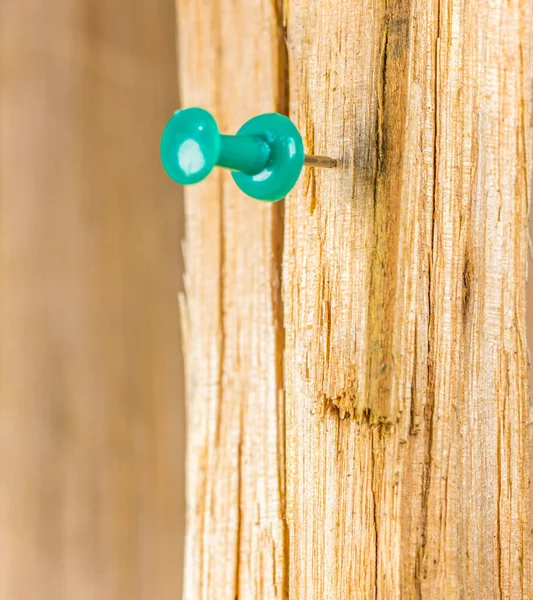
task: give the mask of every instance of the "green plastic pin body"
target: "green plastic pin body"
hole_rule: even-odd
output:
[[[161,161],[170,178],[183,185],[198,183],[207,177],[215,166],[231,169],[233,178],[240,189],[246,194],[256,199],[271,202],[282,199],[291,191],[300,176],[305,158],[302,138],[295,125],[286,116],[276,113],[263,114],[253,118],[244,124],[235,136],[221,135],[215,120],[209,112],[199,108],[190,108],[176,112],[165,126],[161,142]]]

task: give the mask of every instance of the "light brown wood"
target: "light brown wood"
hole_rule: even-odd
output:
[[[284,283],[286,339],[287,464],[290,598],[533,598],[530,521],[528,502],[529,447],[525,299],[527,184],[529,157],[529,17],[526,2],[423,2],[354,3],[350,1],[309,2],[289,1],[288,26],[291,112],[305,134],[308,149],[344,159],[343,173],[310,173],[287,202]]]
[[[167,600],[179,598],[181,587],[182,525],[184,508],[182,462],[184,439],[178,304],[181,222],[179,192],[165,176],[158,159],[159,134],[177,96],[175,56],[174,9],[172,0],[111,0],[103,3],[86,0],[0,1],[0,480],[0,599],[5,600]]]
[[[264,599],[285,597],[286,575],[284,521],[282,355],[283,350],[280,276],[282,231],[281,206],[252,201],[238,191],[229,173],[216,169],[205,182],[186,190],[186,299],[183,312],[188,390],[188,442],[187,485],[188,525],[185,568],[185,596],[186,600],[251,598]],[[178,33],[182,99],[184,106],[201,106],[213,112],[223,132],[234,132],[254,114],[283,109],[284,74],[280,16],[274,2],[178,0]]]
[[[187,304],[189,407],[187,598],[383,599],[400,598],[533,598],[532,555],[528,490],[530,444],[525,313],[527,182],[530,165],[530,12],[525,0],[420,1],[284,0],[282,32],[275,3],[220,0],[210,3],[181,1],[179,7],[183,101],[213,109],[225,131],[234,131],[252,114],[282,106],[283,82],[288,75],[290,113],[304,134],[306,152],[338,158],[343,167],[333,170],[308,169],[284,204],[283,323],[278,320],[280,209],[242,197],[227,174],[218,173],[187,194]],[[280,59],[287,48],[288,73]]]

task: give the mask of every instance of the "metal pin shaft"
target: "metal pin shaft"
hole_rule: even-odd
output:
[[[304,165],[312,167],[325,168],[334,168],[338,166],[338,161],[335,159],[323,156],[309,155],[305,155],[304,161]]]

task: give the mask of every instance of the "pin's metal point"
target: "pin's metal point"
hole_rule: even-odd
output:
[[[326,168],[335,168],[340,164],[337,160],[329,157],[313,155],[305,155],[304,160],[304,165],[309,167]]]

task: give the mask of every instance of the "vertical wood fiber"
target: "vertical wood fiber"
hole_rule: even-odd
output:
[[[234,598],[280,599],[285,597],[286,571],[284,509],[284,406],[282,384],[283,325],[281,307],[281,282],[282,206],[256,202],[240,193],[229,173],[216,169],[205,182],[186,190],[186,300],[182,314],[186,336],[188,395],[188,525],[185,573],[185,596],[187,600]],[[211,2],[178,0],[178,31],[182,100],[184,106],[201,106],[213,112],[223,133],[235,133],[246,120],[261,112],[284,111],[285,70],[281,15],[275,2],[240,0]]]
[[[286,5],[290,83],[290,113],[303,131],[308,149],[343,160],[343,169],[335,173],[309,171],[286,202],[284,259],[285,361],[290,598],[527,598],[533,596],[528,488],[529,454],[525,286],[527,237],[527,180],[530,164],[530,15],[526,1],[416,1],[287,0]]]
[[[241,196],[227,173],[217,173],[187,193],[187,301],[183,316],[187,326],[189,400],[187,598],[379,598],[532,598],[530,514],[528,508],[529,437],[524,295],[527,240],[527,181],[530,164],[529,54],[530,16],[526,1],[394,0],[285,0],[282,18],[275,3],[242,0],[210,2],[178,1],[183,104],[204,106],[214,112],[226,132],[234,132],[250,115],[283,107],[284,45],[288,44],[289,110],[304,134],[307,151],[341,159],[341,170],[307,170],[285,203],[282,298],[280,292],[281,205],[265,206]]]

